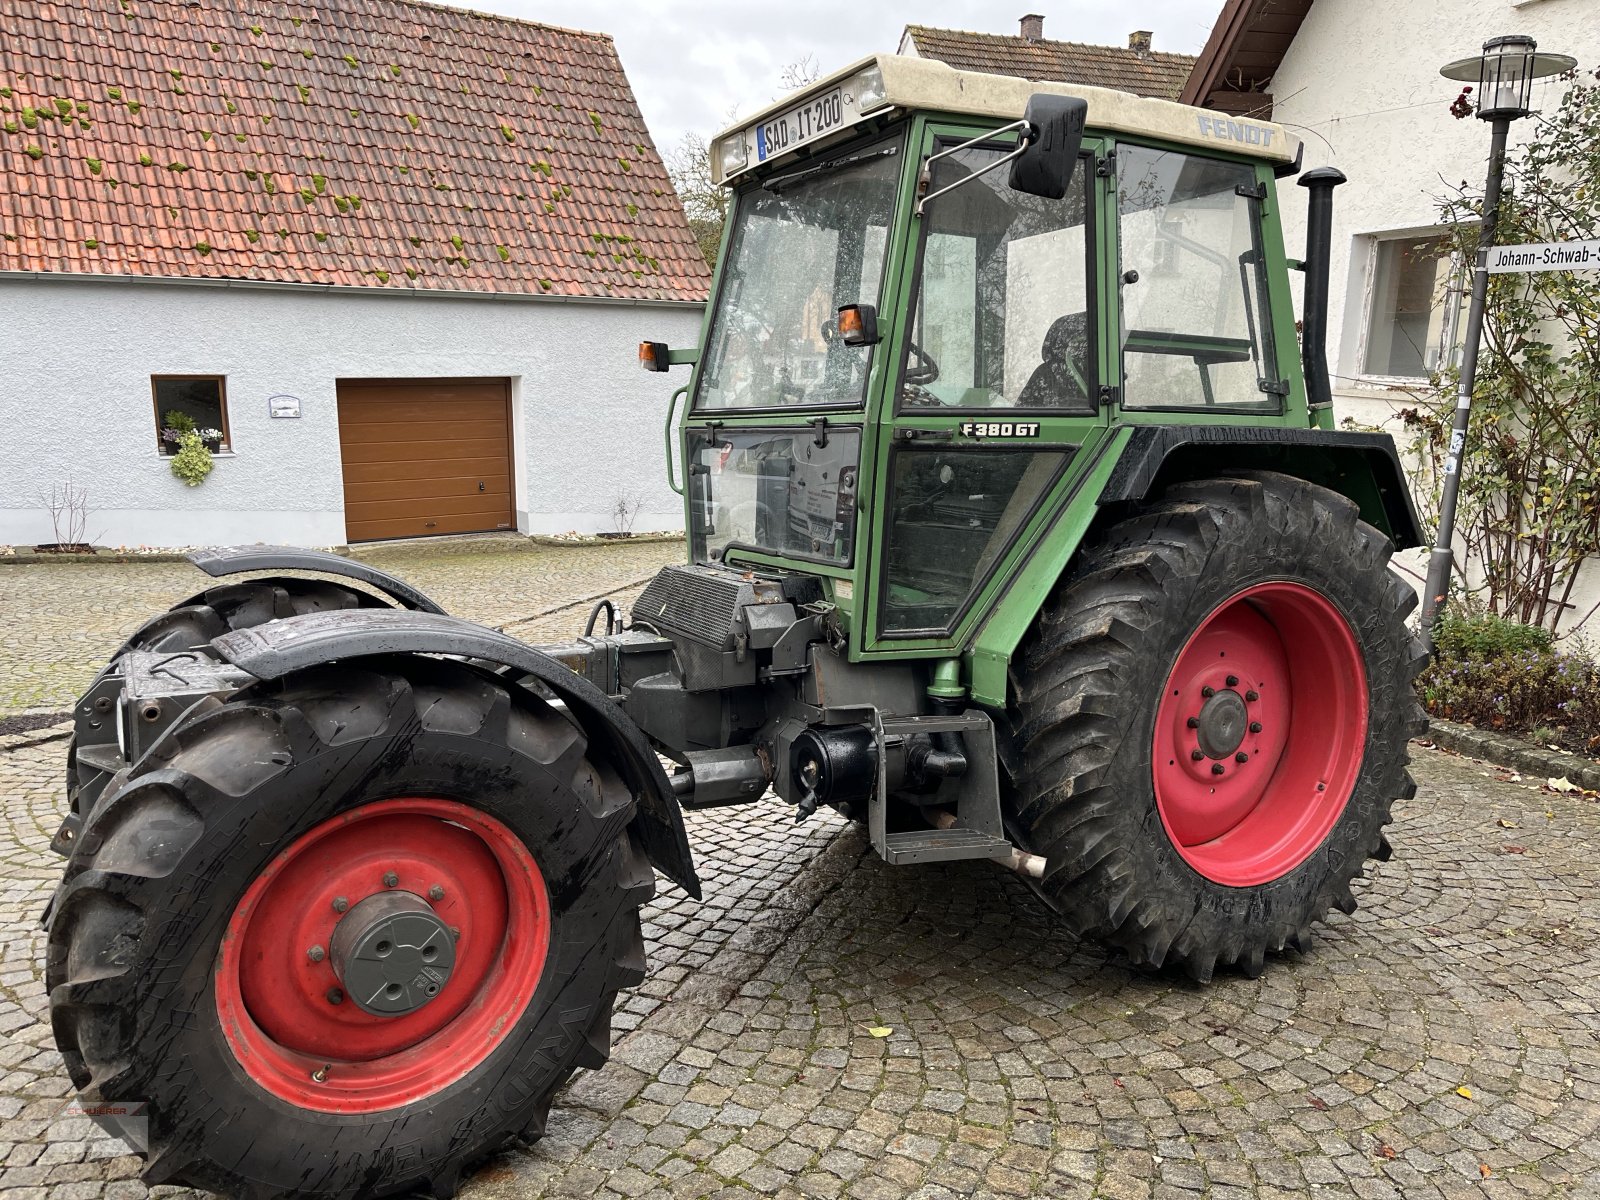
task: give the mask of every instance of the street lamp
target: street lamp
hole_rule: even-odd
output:
[[[1511,34],[1484,42],[1481,55],[1455,61],[1440,69],[1446,79],[1478,83],[1477,117],[1491,122],[1492,132],[1487,179],[1456,406],[1445,464],[1437,540],[1430,556],[1421,625],[1423,644],[1432,653],[1435,628],[1448,591],[1453,563],[1453,535],[1464,452],[1487,296],[1489,251],[1494,245],[1509,128],[1512,121],[1529,115],[1532,81],[1573,70],[1577,60],[1567,55],[1538,53],[1534,38]]]

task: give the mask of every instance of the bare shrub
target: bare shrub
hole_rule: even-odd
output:
[[[50,514],[55,544],[62,547],[74,547],[86,544],[90,510],[87,489],[74,484],[70,478],[52,485],[48,490],[36,494],[36,502]]]

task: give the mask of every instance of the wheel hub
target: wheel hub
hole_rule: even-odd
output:
[[[404,890],[373,894],[350,908],[338,922],[331,941],[332,966],[350,999],[364,1011],[381,1016],[397,1016],[415,1012],[437,997],[455,967],[455,946],[450,930],[424,898]]]
[[[1196,736],[1200,748],[1209,759],[1219,760],[1233,756],[1242,744],[1247,730],[1249,717],[1245,699],[1237,692],[1229,689],[1216,692],[1206,700],[1199,713]]]

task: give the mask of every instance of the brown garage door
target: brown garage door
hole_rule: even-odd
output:
[[[339,381],[339,426],[344,479],[347,538],[348,542],[513,528],[509,385],[505,380]]]

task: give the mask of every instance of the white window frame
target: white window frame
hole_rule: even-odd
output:
[[[1446,226],[1419,226],[1364,234],[1366,257],[1353,376],[1358,385],[1377,388],[1410,387],[1427,383],[1427,376],[1384,375],[1365,371],[1377,281],[1380,249],[1384,243],[1410,240],[1446,232]],[[1439,370],[1447,369],[1459,363],[1463,320],[1471,275],[1459,254],[1452,254],[1444,302],[1446,306],[1445,318],[1438,344],[1433,347],[1439,354]]]

